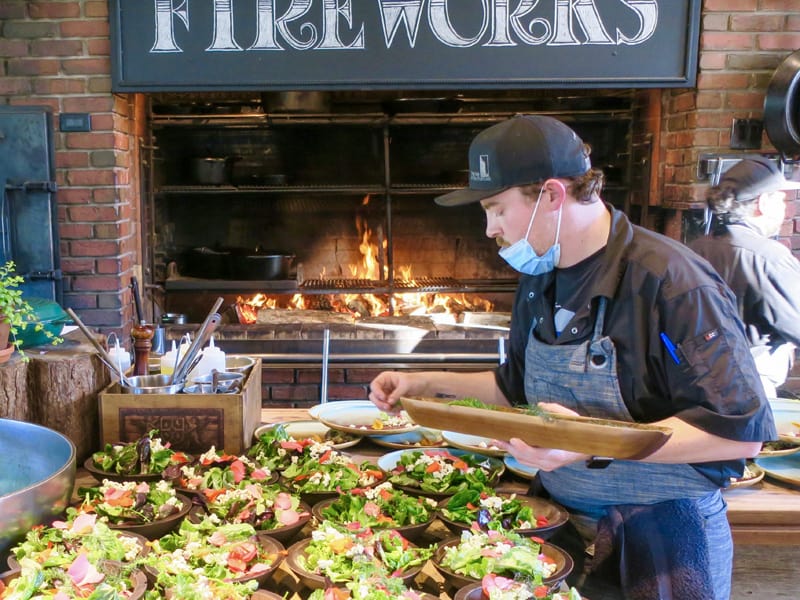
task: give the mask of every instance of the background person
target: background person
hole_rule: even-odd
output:
[[[514,303],[507,361],[494,371],[467,374],[442,372],[383,372],[372,381],[370,398],[380,409],[391,410],[402,395],[473,397],[501,405],[537,404],[553,412],[665,425],[675,432],[664,446],[642,460],[599,461],[576,452],[530,446],[518,439],[497,442],[520,462],[539,468],[538,479],[546,492],[571,512],[572,521],[588,540],[599,529],[619,557],[610,556],[626,598],[729,598],[733,547],[720,488],[743,473],[744,458],[756,455],[763,441],[776,438],[774,423],[729,290],[710,266],[678,242],[631,224],[626,215],[601,201],[602,173],[591,168],[587,148],[571,128],[547,116],[519,116],[485,129],[473,141],[469,149],[470,187],[435,199],[440,204],[454,206],[480,201],[487,218],[486,235],[498,241],[503,258],[522,275]],[[593,577],[581,590],[595,600],[620,597],[619,590]],[[580,565],[582,545],[572,556]]]
[[[786,190],[800,189],[800,183],[787,181],[775,162],[761,157],[753,159],[743,159],[723,174],[717,186],[711,188],[707,197],[708,207],[716,217],[716,226],[711,235],[696,239],[689,247],[709,261],[734,292],[739,316],[743,320],[755,362],[768,397],[777,397],[777,388],[784,383],[794,362],[796,346],[800,345],[800,264],[787,247],[775,240],[786,217]]]

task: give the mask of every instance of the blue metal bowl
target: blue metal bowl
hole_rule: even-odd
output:
[[[51,429],[35,424],[7,419],[0,419],[0,456],[4,465],[0,469],[0,554],[22,539],[27,531],[34,525],[48,523],[55,517],[60,515],[69,504],[74,486],[76,470],[76,450],[74,444],[65,436]]]

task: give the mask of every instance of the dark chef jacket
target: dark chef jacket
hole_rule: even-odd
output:
[[[552,288],[554,273],[521,277],[513,308],[508,360],[496,370],[496,382],[513,405],[525,404],[524,383],[525,348],[532,323],[537,322],[534,332],[541,341],[552,344],[576,344],[591,338],[599,295],[609,299],[603,333],[612,339],[618,352],[618,376],[621,393],[629,412],[636,422],[650,423],[673,416],[714,435],[740,441],[764,441],[777,439],[774,422],[737,313],[734,298],[725,284],[707,262],[699,258],[679,242],[630,223],[626,215],[608,205],[612,215],[611,230],[591,296],[592,302],[584,305],[558,338],[554,333]],[[728,485],[730,477],[741,477],[745,460],[697,464],[693,466],[721,486]],[[677,347],[680,364],[676,364],[659,337],[663,331]]]
[[[707,259],[732,289],[736,297],[740,316],[746,325],[747,336],[752,346],[768,345],[774,348],[788,342],[800,346],[800,263],[786,246],[776,241],[768,239],[745,224],[730,224],[717,235],[700,237],[692,243],[691,248]]]

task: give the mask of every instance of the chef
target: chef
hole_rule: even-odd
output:
[[[581,542],[572,549],[583,592],[590,598],[689,598],[725,600],[730,594],[732,543],[721,488],[743,473],[745,458],[757,455],[763,441],[776,439],[775,425],[729,289],[711,267],[676,241],[631,224],[626,215],[602,201],[603,173],[591,167],[588,148],[573,130],[556,119],[536,115],[514,117],[478,133],[469,148],[470,187],[436,198],[437,204],[456,207],[479,202],[486,215],[486,235],[497,240],[500,255],[522,275],[514,303],[507,361],[494,371],[470,373],[436,372],[383,372],[371,382],[370,399],[382,410],[393,410],[402,395],[472,397],[498,405],[537,405],[550,412],[662,425],[674,431],[666,443],[651,454],[634,460],[616,460],[569,451],[531,446],[516,438],[496,442],[522,463],[538,468],[537,484],[542,492],[571,511],[572,525],[563,544]],[[583,546],[595,551],[591,561]]]

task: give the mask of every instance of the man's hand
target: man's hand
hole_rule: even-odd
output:
[[[406,395],[416,395],[420,393],[418,389],[421,385],[412,374],[393,371],[388,371],[380,373],[371,383],[369,398],[378,408],[386,412],[393,412],[398,410],[397,403],[400,397]]]
[[[493,444],[509,453],[521,463],[538,468],[544,471],[551,471],[557,468],[579,461],[585,461],[589,456],[585,454],[556,449],[552,449],[529,445],[520,439],[513,437],[510,441],[493,440]],[[539,403],[538,407],[547,412],[555,414],[578,416],[577,412],[555,403]]]

